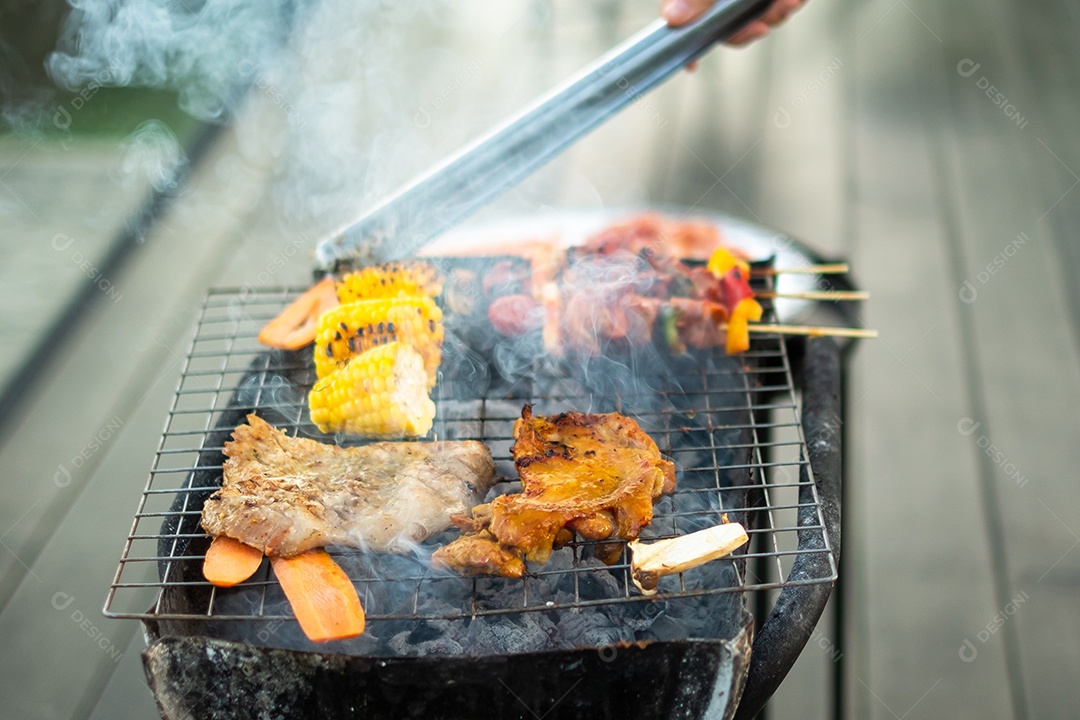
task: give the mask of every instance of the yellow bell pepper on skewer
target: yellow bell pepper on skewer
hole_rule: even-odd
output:
[[[750,267],[749,263],[734,256],[731,252],[724,248],[717,248],[710,257],[707,265],[707,269],[718,278],[723,278],[732,268],[738,268],[741,272],[743,280],[750,278]]]
[[[750,346],[749,322],[757,322],[762,318],[763,307],[753,298],[743,298],[732,312],[727,324],[726,344],[725,349],[730,356],[748,350]]]

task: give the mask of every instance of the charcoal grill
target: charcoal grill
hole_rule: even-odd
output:
[[[678,489],[658,502],[644,538],[672,537],[730,520],[746,525],[753,541],[730,557],[662,580],[657,594],[645,599],[631,586],[627,550],[612,564],[610,546],[573,542],[521,579],[463,578],[432,573],[426,555],[450,536],[432,538],[409,556],[378,556],[348,549],[330,549],[359,591],[369,622],[363,637],[315,647],[303,637],[267,564],[242,585],[223,591],[201,579],[201,565],[210,540],[198,528],[203,501],[221,484],[222,445],[250,411],[293,434],[320,437],[305,418],[305,395],[313,380],[310,353],[266,352],[256,343],[258,329],[299,293],[298,288],[213,290],[206,298],[176,396],[107,600],[106,615],[142,619],[150,645],[143,662],[165,718],[302,717],[524,717],[715,718],[754,714],[771,694],[806,642],[837,577],[839,530],[839,371],[837,346],[827,339],[807,343],[805,367],[794,367],[781,336],[757,336],[749,352],[733,359],[717,351],[673,355],[656,347],[620,349],[580,363],[555,361],[535,347],[491,343],[468,302],[448,313],[433,435],[440,439],[477,439],[489,444],[503,477],[514,477],[508,453],[513,422],[526,402],[543,415],[568,410],[623,413],[634,418],[677,466]],[[680,29],[654,23],[319,246],[315,267],[332,272],[362,256],[385,261],[410,256],[585,134],[764,10],[768,0],[719,0],[696,22]],[[487,259],[442,260],[450,288],[478,287]],[[781,594],[751,653],[754,627],[746,606],[747,592]],[[794,374],[808,378],[800,416]],[[476,292],[477,315],[484,316],[483,292]]]
[[[106,615],[143,620],[148,642],[145,666],[164,717],[408,717],[526,717],[552,711],[559,717],[709,717],[752,716],[780,683],[814,628],[837,574],[839,531],[839,350],[831,339],[812,339],[795,354],[804,361],[793,367],[791,346],[778,336],[756,335],[751,350],[737,359],[707,351],[677,358],[652,347],[571,367],[536,354],[512,352],[469,336],[466,323],[456,332],[450,313],[434,435],[440,439],[479,439],[489,444],[502,478],[514,477],[509,451],[512,424],[526,402],[542,414],[569,410],[622,412],[635,418],[676,464],[680,487],[659,503],[645,538],[673,537],[729,519],[745,524],[753,541],[730,558],[663,580],[658,595],[645,599],[630,583],[627,552],[609,567],[592,558],[592,542],[574,542],[520,580],[457,577],[431,572],[424,557],[372,557],[351,549],[330,549],[357,586],[370,623],[363,637],[316,647],[303,638],[267,562],[249,582],[225,591],[202,580],[201,564],[209,540],[197,526],[203,501],[221,482],[222,444],[252,410],[288,432],[327,440],[306,419],[305,391],[314,377],[308,352],[267,351],[257,343],[257,330],[300,292],[301,288],[215,289],[207,295],[161,441],[107,600]],[[755,626],[747,608],[748,593],[781,590],[769,621]],[[490,258],[439,259],[447,275],[481,277]],[[432,549],[452,534],[429,540]],[[496,492],[516,489],[508,480]]]

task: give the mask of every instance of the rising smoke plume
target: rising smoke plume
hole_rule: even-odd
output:
[[[47,69],[58,86],[75,93],[92,82],[102,86],[129,86],[171,89],[178,92],[182,109],[203,120],[219,119],[225,114],[237,83],[236,65],[244,58],[266,61],[273,51],[284,43],[302,0],[86,0],[71,0],[72,10],[62,28],[56,51],[47,59]]]

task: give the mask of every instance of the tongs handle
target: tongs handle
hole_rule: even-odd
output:
[[[360,219],[319,244],[314,255],[317,271],[332,272],[342,261],[383,262],[411,257],[430,241],[483,206],[545,164],[573,142],[703,54],[715,42],[726,38],[764,11],[772,0],[719,0],[703,17],[687,26],[673,29],[659,19],[493,130],[479,138],[378,205]]]

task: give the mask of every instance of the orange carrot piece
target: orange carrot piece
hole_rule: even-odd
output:
[[[250,578],[257,570],[261,564],[263,556],[262,551],[226,536],[216,536],[206,554],[203,567],[203,574],[206,579],[218,587],[232,587]]]
[[[262,329],[258,337],[259,341],[268,346],[291,350],[297,350],[316,341],[317,320],[323,313],[339,304],[334,278],[328,276],[316,284],[300,296]]]
[[[345,573],[324,549],[316,548],[293,558],[271,557],[272,566],[297,619],[306,636],[314,643],[351,638],[364,633],[365,615],[355,588]]]

